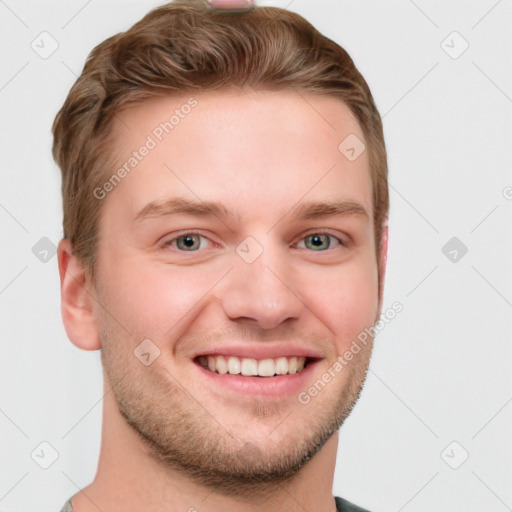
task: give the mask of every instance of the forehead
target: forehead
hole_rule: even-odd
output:
[[[372,188],[367,153],[364,149],[364,136],[356,119],[344,102],[333,97],[316,95],[294,90],[256,92],[249,90],[230,89],[221,91],[196,92],[150,99],[119,114],[115,123],[116,153],[121,156],[112,174],[124,167],[125,171],[107,200],[132,218],[151,201],[162,201],[169,197],[185,197],[190,199],[223,202],[238,218],[245,212],[258,212],[259,217],[279,214],[302,200],[348,200],[360,203],[371,213]]]

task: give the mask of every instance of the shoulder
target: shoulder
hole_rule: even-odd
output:
[[[366,509],[364,509],[351,503],[344,499],[343,498],[335,497],[336,504],[338,512],[370,512]]]
[[[60,512],[73,512],[73,510],[71,502],[71,497],[64,505],[61,509]]]

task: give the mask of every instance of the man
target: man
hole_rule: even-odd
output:
[[[58,248],[63,320],[69,340],[84,350],[101,350],[105,389],[101,451],[95,480],[67,501],[63,511],[201,511],[359,511],[363,510],[332,494],[339,429],[361,394],[374,341],[360,336],[380,318],[387,253],[388,189],[386,155],[381,121],[368,87],[346,52],[297,15],[277,8],[240,9],[235,12],[212,9],[200,0],[178,0],[152,11],[129,30],[108,39],[93,50],[54,123],[54,155],[63,175],[64,237]]]

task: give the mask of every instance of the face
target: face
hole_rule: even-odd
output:
[[[356,401],[364,381],[371,352],[371,340],[340,371],[336,363],[362,331],[376,322],[378,315],[378,272],[372,218],[372,188],[366,151],[352,162],[337,148],[350,133],[363,140],[363,134],[348,108],[339,100],[286,91],[254,93],[235,89],[151,100],[122,112],[116,129],[119,154],[126,156],[119,169],[133,156],[123,175],[102,199],[96,281],[98,302],[94,312],[102,346],[102,361],[122,416],[143,438],[155,459],[221,491],[268,482],[281,482],[294,475],[340,426]],[[313,395],[308,390],[329,372],[332,378]]]

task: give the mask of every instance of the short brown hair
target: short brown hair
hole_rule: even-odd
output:
[[[53,155],[62,172],[63,218],[64,237],[71,240],[74,255],[94,274],[100,204],[92,191],[103,183],[115,164],[114,140],[112,132],[112,120],[120,110],[154,96],[202,90],[213,90],[228,86],[276,89],[291,87],[300,91],[336,97],[347,105],[358,121],[365,136],[373,187],[373,202],[376,247],[380,247],[383,228],[387,219],[389,207],[387,159],[381,118],[366,82],[345,50],[319,32],[300,15],[274,7],[257,7],[246,13],[220,13],[208,8],[202,0],[178,0],[154,9],[127,31],[109,38],[94,48],[88,57],[81,75],[73,86],[53,125]]]

